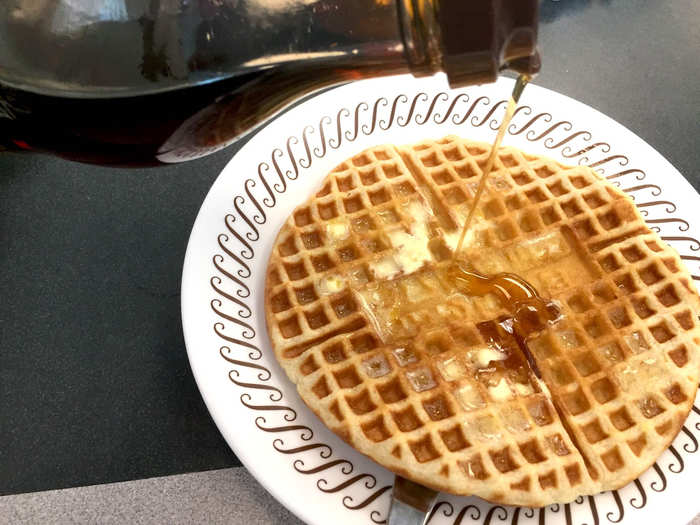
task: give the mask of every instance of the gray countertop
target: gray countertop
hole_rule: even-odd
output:
[[[148,524],[165,523],[173,525],[198,523],[217,524],[243,523],[250,524],[284,523],[292,525],[301,523],[296,517],[278,503],[242,468],[230,468],[219,470],[68,489],[0,497],[0,521],[4,523],[40,523],[44,525],[57,525],[69,523],[132,524]]]
[[[35,523],[45,525],[61,525],[69,523],[133,524],[153,525],[157,524],[182,525],[195,523],[220,524],[281,524],[294,525],[303,523],[271,497],[244,468],[230,468],[218,470],[133,481],[0,497],[0,516],[8,523]],[[699,515],[688,525],[700,525]]]
[[[296,519],[280,506],[245,471],[219,435],[203,405],[187,364],[179,316],[179,279],[189,231],[206,192],[237,147],[186,164],[150,170],[117,170],[76,164],[49,157],[0,155],[0,354],[0,506],[0,523],[294,523]],[[621,123],[653,146],[699,189],[700,25],[700,1],[651,2],[640,0],[543,0],[540,39],[544,68],[536,83],[584,102]]]

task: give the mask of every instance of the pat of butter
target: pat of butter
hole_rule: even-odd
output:
[[[477,363],[480,368],[485,368],[489,366],[490,362],[495,361],[499,361],[504,360],[508,357],[506,354],[495,349],[490,347],[480,349],[477,353],[476,358]]]
[[[512,393],[505,380],[502,378],[496,386],[490,387],[488,389],[490,397],[495,401],[501,401],[510,399],[512,397]]]
[[[326,223],[326,232],[329,238],[333,240],[343,240],[348,238],[349,234],[349,226],[343,219],[337,218]]]
[[[425,262],[430,261],[431,256],[427,246],[427,238],[423,239],[417,239],[407,235],[403,240],[397,256],[398,263],[403,268],[406,273],[411,273],[419,269]]]
[[[329,276],[322,279],[319,284],[319,291],[323,294],[329,294],[337,292],[343,288],[345,283],[344,280],[336,276]]]
[[[396,250],[395,256],[398,266],[407,274],[412,273],[418,270],[427,262],[431,260],[431,253],[428,247],[429,242],[427,229],[424,223],[412,224],[411,233],[407,233],[401,230],[389,232],[388,234],[391,244]]]
[[[386,279],[390,279],[399,274],[401,270],[394,259],[390,256],[386,256],[371,264],[370,263],[370,268],[376,278],[381,280]]]

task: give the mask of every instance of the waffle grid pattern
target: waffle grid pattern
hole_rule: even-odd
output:
[[[564,319],[527,341],[543,377],[537,378],[500,321],[508,314],[492,296],[470,297],[455,293],[445,272],[489,151],[489,145],[448,137],[403,148],[384,146],[368,149],[334,169],[316,196],[296,210],[279,233],[268,269],[266,308],[268,329],[278,358],[308,404],[335,432],[378,462],[423,484],[460,494],[476,494],[489,500],[524,505],[542,505],[621,486],[646,469],[676,435],[691,405],[698,382],[698,299],[677,255],[646,227],[629,200],[585,167],[567,168],[551,160],[502,147],[462,256],[482,273],[513,272],[526,278],[544,296],[558,299]]]

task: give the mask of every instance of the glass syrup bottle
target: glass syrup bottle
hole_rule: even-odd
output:
[[[108,165],[139,166],[185,161],[217,151],[253,131],[298,98],[326,87],[354,80],[406,73],[423,76],[445,71],[451,87],[490,82],[505,68],[532,75],[540,68],[536,49],[538,0],[12,0],[0,13],[0,149],[46,152],[74,160]]]

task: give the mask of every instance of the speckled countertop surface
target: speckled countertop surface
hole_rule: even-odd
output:
[[[227,447],[208,415],[189,371],[180,324],[179,283],[188,234],[201,202],[221,169],[236,151],[236,146],[207,158],[180,165],[151,170],[120,170],[81,165],[42,156],[0,155],[0,357],[0,523],[296,523],[296,519],[261,488]],[[700,93],[700,1],[649,2],[640,0],[543,0],[540,39],[544,68],[536,83],[573,97],[612,117],[651,144],[700,190],[700,149],[698,145]]]

